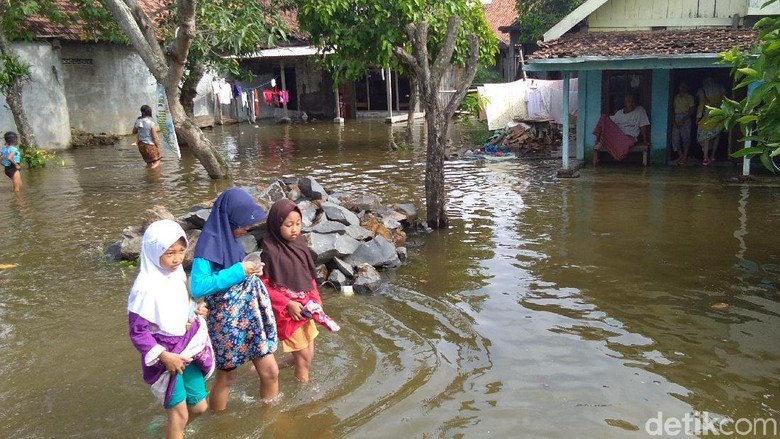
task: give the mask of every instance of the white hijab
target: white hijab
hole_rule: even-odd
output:
[[[186,234],[179,224],[171,220],[160,220],[151,224],[144,233],[142,244],[140,260],[140,271],[132,287],[128,300],[128,312],[133,312],[159,327],[160,331],[168,335],[180,336],[185,334],[189,313],[189,306],[190,300],[186,285],[186,275],[181,265],[173,272],[165,271],[160,265],[160,258],[168,248],[181,238],[184,238],[185,246],[188,246]]]

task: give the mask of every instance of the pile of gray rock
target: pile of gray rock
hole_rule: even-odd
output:
[[[261,188],[245,188],[266,211],[276,200],[286,197],[296,202],[302,213],[303,235],[307,241],[317,268],[318,284],[331,284],[334,288],[346,290],[350,285],[356,293],[368,293],[378,291],[383,281],[378,269],[399,267],[406,259],[406,230],[417,225],[418,218],[416,205],[409,203],[390,206],[383,205],[379,196],[369,193],[355,195],[327,192],[312,176],[290,179],[278,179]],[[172,219],[178,221],[186,232],[190,243],[184,265],[187,269],[192,261],[195,247],[202,228],[210,213],[212,201],[194,206],[184,215],[176,218],[165,207],[157,206],[146,211],[141,226],[128,226],[123,232],[123,238],[108,247],[105,253],[107,259],[118,260],[136,260],[139,256],[143,233],[148,225],[159,219]],[[247,253],[260,249],[265,231],[265,221],[251,228],[241,241]]]

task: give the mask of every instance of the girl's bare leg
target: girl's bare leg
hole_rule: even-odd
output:
[[[301,350],[293,352],[293,358],[295,362],[294,368],[295,372],[295,378],[304,383],[309,381],[309,370],[314,353],[314,342],[312,341],[309,346]]]
[[[166,428],[166,439],[182,439],[184,436],[184,429],[188,421],[188,410],[185,402],[184,401],[167,410],[168,416],[168,420]]]
[[[215,383],[210,392],[209,397],[209,404],[213,413],[218,413],[226,409],[230,389],[236,378],[236,369],[228,371],[220,370],[216,370]]]
[[[269,402],[274,400],[278,395],[278,379],[279,369],[275,358],[271,353],[265,356],[252,359],[260,379],[260,396],[263,401]]]
[[[21,173],[18,170],[14,175],[12,179],[13,187],[14,192],[20,192],[22,187]]]

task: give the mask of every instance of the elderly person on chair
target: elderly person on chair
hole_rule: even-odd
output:
[[[638,140],[643,144],[648,145],[648,131],[649,121],[645,108],[636,105],[634,96],[626,94],[623,109],[619,110],[612,116],[602,115],[592,133],[596,136],[596,143],[594,147],[593,161],[594,167],[598,162],[598,152],[603,147],[615,160],[620,161],[626,157],[631,147],[637,144]]]

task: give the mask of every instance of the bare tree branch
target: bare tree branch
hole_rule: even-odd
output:
[[[442,47],[437,56],[431,69],[431,75],[436,78],[441,78],[445,70],[450,63],[454,52],[457,34],[458,29],[461,21],[460,17],[454,15],[449,18],[444,42]]]

